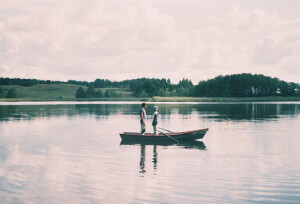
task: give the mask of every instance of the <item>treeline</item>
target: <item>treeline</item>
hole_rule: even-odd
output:
[[[28,87],[29,86],[40,84],[59,84],[68,83],[66,82],[58,81],[44,80],[30,79],[12,78],[5,78],[1,77],[0,80],[0,85],[15,85]]]
[[[141,78],[139,79],[135,79],[118,82],[112,82],[108,80],[102,80],[98,79],[93,82],[89,83],[86,91],[81,87],[77,90],[76,97],[77,98],[109,97],[120,97],[121,95],[117,93],[112,89],[106,89],[105,94],[100,94],[101,90],[96,91],[97,94],[93,94],[95,88],[128,88],[132,91],[132,95],[135,97],[146,98],[156,96],[193,96],[194,91],[194,87],[192,82],[187,79],[183,79],[177,84],[171,84],[170,79],[157,79]]]
[[[194,86],[192,82],[187,79],[183,79],[177,84],[172,84],[169,79],[148,79],[146,78],[129,80],[129,86],[135,97],[171,96],[183,96],[206,97],[247,97],[280,96],[295,96],[300,95],[300,85],[296,83],[283,81],[278,79],[262,75],[244,73],[242,74],[237,74],[222,76],[218,76],[212,79],[201,81],[196,85]]]
[[[194,91],[194,87],[192,81],[187,79],[183,79],[177,84],[171,84],[170,79],[153,79],[143,78],[139,79],[129,80],[129,87],[135,97],[143,97],[164,96],[193,96]]]
[[[295,83],[290,83],[280,80],[277,78],[272,78],[267,76],[254,74],[255,75],[243,73],[245,74],[236,74],[232,75],[220,76],[204,81],[200,81],[199,84],[195,88],[195,96],[198,97],[250,97],[273,96],[277,95],[284,96],[295,96],[300,94],[300,85]]]
[[[96,79],[95,81],[91,82],[84,81],[68,80],[67,82],[63,82],[65,83],[78,85],[85,86],[93,85],[94,88],[120,88],[128,86],[128,84],[129,80],[119,81],[121,82],[115,81],[111,81],[107,79]]]
[[[100,90],[101,89],[96,90],[93,84],[89,84],[86,90],[82,87],[78,88],[77,92],[76,90],[75,98],[99,98],[106,97],[104,98],[116,97],[120,97],[121,95],[115,92],[117,91],[114,90],[106,89],[104,93]]]
[[[119,81],[111,81],[107,79],[97,79],[93,82],[83,81],[72,80],[64,81],[41,80],[35,79],[31,79],[11,78],[5,78],[1,77],[0,80],[0,85],[14,85],[23,86],[27,87],[40,84],[73,84],[83,86],[87,86],[91,84],[96,88],[103,88],[112,87],[119,88],[127,86],[130,80],[126,80],[118,82]]]
[[[134,97],[146,98],[156,96],[182,96],[205,97],[250,97],[273,96],[277,95],[284,96],[293,96],[300,95],[300,85],[296,83],[290,83],[274,78],[262,75],[242,73],[244,74],[238,74],[222,76],[218,76],[212,79],[201,81],[195,86],[189,79],[182,79],[176,84],[171,83],[170,79],[157,79],[143,78],[119,81],[111,81],[107,79],[97,79],[93,82],[70,80],[65,82],[61,81],[39,80],[35,79],[5,78],[0,78],[0,85],[9,85],[30,86],[38,84],[74,84],[82,86],[76,92],[76,98],[90,98],[113,97],[118,97],[122,96],[113,89],[119,88],[129,88]],[[105,91],[101,92],[100,88]]]

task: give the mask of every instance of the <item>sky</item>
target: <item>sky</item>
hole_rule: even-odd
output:
[[[263,74],[268,76],[277,77],[283,80],[300,83],[300,0],[292,0],[191,0],[111,0],[107,1],[93,0],[0,0],[0,76],[57,80],[67,80],[71,79],[92,81],[97,78],[121,81],[127,79],[144,77],[157,78],[169,78],[175,83],[184,78],[190,78],[195,84],[202,80],[206,80],[221,75],[241,73]]]

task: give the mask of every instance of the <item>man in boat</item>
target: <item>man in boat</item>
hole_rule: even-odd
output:
[[[147,105],[146,103],[142,103],[142,106],[140,110],[140,116],[141,132],[142,136],[145,132],[146,130],[146,125],[145,121],[146,117],[146,112],[145,107],[146,109]]]
[[[156,131],[156,127],[158,123],[158,106],[154,106],[153,108],[154,114],[153,115],[153,119],[152,123],[154,135],[157,135]]]

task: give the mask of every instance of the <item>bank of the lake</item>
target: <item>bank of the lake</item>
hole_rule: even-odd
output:
[[[161,102],[268,102],[287,101],[300,101],[300,97],[286,97],[278,96],[274,96],[272,97],[154,97],[151,99],[152,101]]]
[[[280,96],[266,97],[164,97],[154,96],[156,97],[148,98],[125,97],[107,98],[52,98],[0,98],[0,102],[20,102],[27,101],[25,102],[32,101],[141,101],[164,102],[271,102],[294,101],[300,101],[300,97],[284,97]]]

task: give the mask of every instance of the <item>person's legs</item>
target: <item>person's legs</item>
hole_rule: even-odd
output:
[[[141,128],[141,133],[140,131],[141,135],[145,133],[146,129],[146,125],[143,124],[142,120],[140,120]]]
[[[157,135],[156,130],[156,125],[153,125],[153,129],[154,135]]]
[[[141,125],[141,134],[143,135],[144,134],[146,130],[146,126],[142,124]]]

